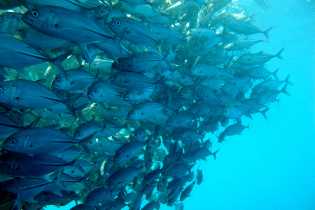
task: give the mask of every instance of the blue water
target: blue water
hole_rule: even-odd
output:
[[[201,164],[205,179],[202,185],[194,186],[193,196],[184,201],[185,210],[268,210],[315,210],[315,95],[315,1],[297,0],[265,0],[269,6],[269,10],[265,10],[252,0],[239,1],[251,15],[255,14],[256,25],[263,30],[275,25],[270,34],[269,44],[261,43],[251,48],[253,53],[263,50],[267,53],[276,54],[282,47],[286,47],[282,55],[285,60],[273,59],[265,65],[272,71],[280,67],[278,75],[280,79],[284,79],[290,73],[290,81],[295,85],[287,87],[292,97],[280,94],[281,102],[270,104],[270,109],[267,113],[268,122],[260,114],[253,115],[253,120],[244,121],[244,125],[250,124],[250,130],[245,130],[240,136],[226,137],[227,142],[213,144],[213,151],[220,147],[216,162],[211,158]],[[66,207],[58,208],[59,210],[70,209],[70,204]],[[172,208],[161,205],[161,210]],[[216,137],[212,136],[212,140],[216,141]],[[53,210],[50,206],[47,210]]]

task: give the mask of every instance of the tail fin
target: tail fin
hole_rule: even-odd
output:
[[[269,109],[270,108],[266,108],[265,110],[259,112],[264,116],[264,118],[268,121],[266,114],[266,113]]]
[[[282,58],[281,54],[285,48],[283,48],[274,56],[277,57],[282,60],[283,60],[283,56]]]
[[[273,26],[271,27],[265,31],[263,31],[263,32],[267,39],[269,39],[269,34],[270,30],[275,26]]]
[[[64,70],[63,66],[62,68],[62,63],[66,58],[72,54],[72,51],[68,51],[63,54],[51,60],[52,63],[56,66],[60,73],[62,73],[65,78],[67,78],[67,75],[65,75]]]
[[[218,149],[217,151],[213,153],[213,156],[216,161],[216,156],[217,152],[221,149]]]
[[[264,38],[265,39],[260,40],[263,42],[268,43],[270,42],[268,40]]]
[[[291,74],[289,74],[284,81],[284,82],[288,84],[293,85],[293,83],[289,81],[290,75]]]
[[[289,93],[289,91],[288,93],[286,89],[288,85],[288,83],[287,83],[280,92],[282,92],[287,95],[290,96],[292,95]]]
[[[279,70],[279,68],[275,70],[272,74],[275,78],[276,79],[278,80],[277,74]]]

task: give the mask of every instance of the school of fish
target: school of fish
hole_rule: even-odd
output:
[[[1,153],[0,157],[1,209],[41,209],[47,205],[64,206],[75,200],[78,204],[71,210],[112,210],[116,209],[147,210],[159,209],[162,204],[180,210],[184,209],[184,200],[191,196],[195,184],[199,185],[204,181],[200,163],[210,156],[216,160],[219,150],[212,150],[212,144],[219,144],[235,135],[239,135],[249,126],[242,123],[242,119],[251,117],[255,114],[261,114],[267,119],[268,104],[279,101],[279,95],[284,94],[288,95],[289,75],[283,80],[277,78],[278,69],[267,69],[265,63],[274,58],[282,59],[283,48],[273,55],[264,52],[252,53],[250,47],[261,42],[268,42],[269,34],[273,27],[261,29],[254,25],[254,19],[237,0],[224,0],[148,1],[144,0],[13,0],[0,2],[0,131]],[[255,1],[267,10],[265,1]]]

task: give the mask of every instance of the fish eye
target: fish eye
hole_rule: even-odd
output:
[[[11,144],[15,144],[16,142],[16,140],[15,139],[11,139],[10,142]]]
[[[61,81],[60,77],[59,79],[58,77],[56,80],[57,83],[60,83]]]
[[[118,65],[118,62],[116,61],[113,63],[116,65]]]
[[[81,132],[78,132],[77,135],[79,137],[81,137]]]
[[[120,21],[116,21],[116,25],[120,26],[118,25],[120,25]]]
[[[126,94],[127,96],[129,93],[129,91],[127,91]]]
[[[131,112],[131,115],[135,114],[133,113],[135,112]]]
[[[97,93],[97,89],[94,89],[93,92]]]
[[[3,92],[3,89],[0,85],[0,93]]]
[[[112,78],[116,79],[118,77],[116,75]]]
[[[37,10],[33,10],[31,13],[32,16],[36,18],[39,16],[39,12]]]

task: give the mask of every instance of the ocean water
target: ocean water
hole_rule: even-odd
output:
[[[220,148],[216,161],[211,157],[201,163],[205,179],[202,185],[195,185],[191,196],[183,202],[186,210],[283,210],[315,210],[315,204],[315,84],[315,0],[264,0],[269,6],[268,10],[264,10],[253,0],[238,1],[245,7],[249,14],[254,15],[255,25],[262,29],[266,29],[274,25],[270,33],[269,43],[260,43],[251,48],[253,52],[265,51],[266,53],[275,54],[285,46],[282,56],[285,60],[273,59],[265,65],[272,71],[279,68],[278,78],[283,79],[290,73],[290,81],[295,85],[287,87],[292,97],[281,94],[279,103],[270,104],[270,109],[267,113],[268,121],[260,114],[253,115],[253,120],[244,119],[243,125],[249,124],[250,130],[246,129],[240,136],[227,137],[222,144],[214,143],[213,151]],[[57,209],[62,210],[70,209],[75,203],[71,203],[67,206],[58,208],[53,206],[46,207],[47,210]],[[161,204],[161,210],[174,209]],[[210,139],[216,142],[216,137],[209,135]]]

